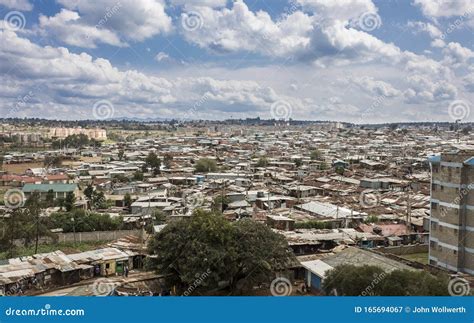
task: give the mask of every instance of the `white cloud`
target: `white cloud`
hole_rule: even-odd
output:
[[[474,52],[468,48],[464,47],[460,44],[455,42],[450,42],[443,50],[443,54],[445,55],[444,60],[445,63],[454,67],[455,68],[459,67],[468,62],[472,58],[474,58]]]
[[[185,115],[189,118],[214,118],[218,115],[224,115],[235,112],[246,112],[250,114],[259,111],[266,111],[278,97],[273,89],[261,85],[254,81],[228,80],[218,80],[208,77],[190,77],[171,79],[144,74],[134,70],[121,71],[111,65],[110,61],[100,58],[94,59],[86,53],[75,54],[64,48],[41,47],[24,38],[19,37],[12,31],[0,31],[0,35],[4,45],[0,49],[0,59],[11,64],[1,64],[0,71],[9,81],[0,91],[13,95],[17,93],[28,93],[35,84],[41,84],[46,88],[36,92],[37,103],[31,102],[27,107],[33,110],[34,116],[41,110],[43,117],[92,118],[92,107],[94,102],[100,99],[107,99],[115,105],[117,116],[160,115],[160,111],[166,111],[171,108],[174,114],[162,117],[179,118]],[[2,96],[1,101],[4,108],[11,109],[17,101]],[[202,104],[195,104],[204,97]],[[14,61],[16,68],[10,69]]]
[[[397,96],[401,94],[401,92],[388,83],[380,80],[376,80],[372,77],[368,76],[361,77],[352,77],[348,80],[362,89],[372,94],[379,96],[390,97],[388,98]]]
[[[452,100],[456,98],[458,93],[457,88],[453,85],[445,81],[434,81],[426,77],[419,75],[412,75],[407,78],[408,83],[410,84],[410,88],[406,90],[404,94],[406,103],[411,103],[438,102],[443,101]]]
[[[75,53],[66,48],[42,47],[9,31],[3,31],[0,52],[2,78],[0,103],[4,107],[12,107],[17,96],[27,92],[37,83],[45,86],[23,111],[32,115],[74,118],[91,118],[91,107],[97,99],[111,100],[116,108],[116,116],[141,116],[205,118],[243,117],[258,116],[271,118],[269,107],[277,100],[283,100],[292,104],[293,118],[352,120],[361,122],[391,120],[396,121],[411,118],[421,120],[434,116],[442,118],[439,108],[445,108],[450,100],[467,96],[458,89],[473,90],[473,76],[464,72],[461,68],[469,65],[473,52],[457,43],[443,43],[437,24],[413,22],[411,26],[420,32],[426,32],[433,39],[432,46],[442,47],[443,51],[422,51],[425,55],[416,54],[386,42],[361,27],[359,18],[366,13],[378,13],[371,0],[345,0],[340,2],[320,0],[300,0],[303,9],[295,7],[275,19],[264,11],[252,12],[242,0],[235,1],[228,9],[219,1],[205,0],[189,3],[176,0],[168,3],[199,13],[203,20],[201,26],[194,30],[185,30],[178,18],[175,22],[180,34],[187,41],[213,53],[223,54],[245,52],[258,53],[250,58],[270,57],[265,66],[253,65],[246,67],[230,69],[218,61],[188,64],[186,68],[174,63],[172,68],[162,68],[175,61],[163,46],[153,59],[163,64],[156,64],[146,73],[130,69],[117,69],[109,60],[101,58],[94,59],[86,53]],[[164,1],[120,1],[121,5],[113,15],[105,15],[117,2],[109,0],[104,2],[57,0],[67,8],[50,17],[41,16],[37,28],[47,36],[53,36],[64,44],[90,48],[103,44],[123,46],[172,30],[170,19],[164,10]],[[156,9],[157,3],[164,11],[139,12],[149,4]],[[147,43],[143,48],[149,52],[161,48]],[[375,105],[374,113],[366,114],[364,109]],[[339,76],[344,80],[346,86],[341,86]],[[381,96],[388,99],[381,102],[376,101]],[[440,52],[444,55],[441,60],[436,60]],[[157,76],[151,70],[160,68]],[[30,35],[26,29],[20,35]]]
[[[442,32],[435,26],[433,24],[419,21],[411,21],[407,23],[408,28],[413,28],[413,31],[416,33],[420,32],[424,32],[428,34],[432,39],[438,38],[442,36]]]
[[[159,62],[160,62],[164,60],[169,60],[170,58],[170,56],[164,52],[159,52],[155,57],[154,59]]]
[[[466,75],[463,79],[463,83],[465,88],[470,92],[474,92],[474,73],[473,73]]]
[[[175,5],[187,6],[191,6],[196,7],[194,6],[205,7],[210,7],[214,8],[218,7],[222,7],[226,6],[227,0],[195,0],[191,1],[187,0],[169,0],[170,4]]]
[[[441,48],[445,46],[447,44],[441,39],[436,39],[432,41],[430,45],[433,47],[437,48]]]
[[[90,48],[95,48],[98,43],[102,43],[121,47],[126,45],[125,43],[121,42],[118,36],[112,31],[98,27],[90,26],[81,22],[79,14],[76,12],[65,9],[62,9],[59,13],[52,17],[47,17],[40,14],[39,21],[39,32],[42,34],[46,33],[50,36],[52,36],[69,45]]]
[[[242,0],[237,0],[231,9],[224,8],[217,10],[207,7],[196,7],[192,9],[199,13],[203,25],[199,28],[190,30],[185,28],[182,29],[182,35],[188,41],[208,49],[219,52],[229,52],[244,51],[261,52],[270,56],[278,56],[291,55],[308,45],[309,41],[308,33],[312,30],[310,18],[302,12],[296,12],[277,22],[273,21],[268,13],[263,11],[252,12]],[[187,19],[187,14],[183,13],[180,19]]]
[[[357,18],[361,15],[368,12],[373,13],[377,12],[377,9],[371,0],[341,0],[337,1],[317,0],[297,0],[302,5],[304,9],[317,14],[322,20],[338,20],[347,21],[354,18]]]
[[[127,41],[142,41],[159,34],[171,32],[172,24],[171,18],[166,14],[164,1],[158,0],[104,0],[100,1],[86,0],[56,0],[68,10],[75,11],[80,15],[80,19],[77,23],[103,30],[109,30],[109,32],[116,33],[120,39],[124,39]]]
[[[459,16],[463,15],[467,13],[472,13],[473,9],[473,4],[471,0],[453,0],[449,1],[443,0],[413,0],[415,5],[419,6],[425,16],[436,18],[441,17],[446,17]]]
[[[31,11],[33,8],[33,4],[32,4],[27,0],[0,0],[0,5],[2,5],[8,8],[13,9],[25,11]]]

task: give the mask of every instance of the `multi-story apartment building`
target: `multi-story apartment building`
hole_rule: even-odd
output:
[[[86,134],[89,138],[101,141],[107,139],[107,134],[105,129],[93,128],[95,129],[88,129],[77,127],[79,128],[50,128],[48,136],[51,138],[64,138],[71,135],[78,134]]]
[[[431,168],[432,172],[431,199],[430,234],[429,260],[431,264],[459,272],[474,274],[474,145],[469,145],[455,146],[453,151],[436,156],[430,157]]]

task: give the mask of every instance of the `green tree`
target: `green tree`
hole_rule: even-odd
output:
[[[133,202],[130,194],[128,193],[127,192],[124,196],[124,200],[123,201],[124,205],[129,211],[131,210],[131,206]]]
[[[156,175],[160,173],[161,161],[158,157],[154,152],[150,152],[146,158],[145,162],[146,166],[152,169],[153,175]]]
[[[153,213],[153,224],[155,225],[159,225],[163,224],[167,222],[167,218],[165,214],[160,210],[155,210]]]
[[[231,291],[235,294],[248,293],[253,287],[269,281],[274,278],[276,273],[282,272],[289,268],[294,259],[292,251],[288,248],[288,244],[285,238],[281,235],[274,232],[264,224],[248,219],[244,219],[232,224],[234,228],[232,241],[234,246],[235,256],[229,268],[230,284]]]
[[[152,238],[148,246],[149,252],[156,257],[148,265],[149,269],[154,269],[161,274],[168,275],[168,283],[177,287],[178,291],[182,292],[194,283],[197,277],[207,272],[206,277],[194,291],[194,294],[205,293],[220,287],[224,281],[233,293],[239,293],[247,287],[269,281],[276,272],[284,269],[293,256],[287,249],[287,244],[285,239],[264,225],[247,220],[243,220],[233,224],[220,215],[197,209],[189,220],[183,220],[169,223],[163,230]]]
[[[463,135],[469,135],[469,134],[472,130],[472,126],[466,126],[468,127],[464,127],[461,131]]]
[[[54,206],[55,194],[53,190],[51,188],[47,193],[45,199],[45,205],[46,207],[50,207]]]
[[[133,179],[136,181],[142,181],[144,180],[144,176],[143,172],[142,172],[138,170],[134,172]]]
[[[84,194],[91,202],[93,195],[94,191],[94,187],[90,184],[84,189]]]
[[[48,231],[46,227],[43,222],[42,216],[42,203],[39,192],[33,192],[25,202],[25,207],[27,211],[29,217],[31,221],[31,226],[27,228],[27,232],[31,231],[35,241],[35,254],[38,250],[39,239],[42,234]]]
[[[52,146],[57,149],[58,148],[66,147],[73,148],[82,148],[89,145],[92,146],[100,146],[100,143],[92,139],[89,139],[88,135],[82,134],[76,134],[68,136],[62,140],[53,141]]]
[[[200,158],[196,163],[195,167],[195,171],[199,173],[213,172],[217,170],[217,165],[215,160],[207,158]]]
[[[378,221],[378,217],[375,215],[371,215],[367,217],[364,222],[368,224],[369,223],[377,223]]]
[[[61,167],[62,163],[62,157],[60,156],[46,156],[43,161],[44,166],[47,167]]]
[[[260,157],[256,165],[256,167],[267,167],[269,163],[267,158],[265,157]]]
[[[342,176],[344,175],[344,167],[340,166],[337,166],[335,170],[336,173]]]
[[[118,156],[119,160],[123,160],[125,155],[125,153],[123,149],[120,149],[118,153]]]
[[[170,169],[172,164],[173,156],[169,154],[166,154],[164,157],[163,162],[166,168]]]
[[[107,200],[104,193],[101,191],[94,191],[94,193],[92,199],[93,209],[106,209],[107,207]]]
[[[447,275],[440,274],[439,276],[434,276],[427,272],[423,271],[396,270],[388,274],[383,280],[378,288],[378,294],[382,296],[449,296],[448,287],[449,279]],[[395,284],[392,282],[398,282]]]
[[[228,206],[231,202],[229,198],[226,196],[217,195],[213,200],[211,207],[214,211],[222,212],[226,210]]]
[[[308,220],[310,221],[302,222],[296,222],[295,224],[295,228],[298,229],[331,229],[332,227],[331,223],[329,222],[325,222],[314,220]]]
[[[12,258],[16,256],[17,245],[14,240],[24,240],[25,246],[31,240],[30,236],[31,230],[31,220],[26,209],[27,208],[18,208],[16,209],[12,209],[10,213],[6,217],[2,217],[0,221],[0,252],[6,252],[7,258]]]
[[[72,192],[68,192],[64,201],[64,207],[65,207],[67,212],[70,212],[74,207],[75,201],[76,203],[76,198],[74,193]]]
[[[65,232],[71,232],[102,231],[111,231],[120,229],[123,224],[123,217],[112,217],[108,214],[102,214],[91,212],[87,212],[81,209],[75,209],[70,212],[57,212],[50,215],[50,228],[61,228]]]
[[[310,156],[311,160],[317,160],[321,159],[322,155],[320,151],[316,149],[316,150],[311,151]]]
[[[379,266],[368,266],[340,265],[331,270],[326,273],[326,277],[323,282],[323,291],[327,294],[332,294],[335,292],[340,296],[374,295],[375,296],[439,296],[448,295],[448,287],[449,277],[445,274],[433,275],[428,272],[420,270],[395,270],[389,273],[384,272]]]
[[[373,285],[373,281],[378,277],[382,277],[385,273],[380,267],[364,265],[359,267],[351,265],[341,265],[327,272],[322,287],[323,291],[328,295],[335,293],[340,296],[355,296],[362,295],[363,293],[368,287]],[[375,293],[372,287],[369,293]]]

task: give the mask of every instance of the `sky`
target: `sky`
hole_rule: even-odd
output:
[[[474,0],[216,0],[0,0],[0,117],[36,117],[67,120],[123,118],[158,118],[179,120],[245,118],[344,121],[358,123],[375,123],[425,121],[474,122]]]

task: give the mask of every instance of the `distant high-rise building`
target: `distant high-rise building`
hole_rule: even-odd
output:
[[[88,136],[89,138],[101,141],[107,139],[107,134],[105,129],[93,128],[95,129],[73,128],[50,128],[49,131],[49,137],[52,138],[64,138],[71,135],[78,134],[84,134]]]
[[[430,158],[432,173],[431,196],[430,236],[429,257],[430,264],[456,271],[474,274],[474,146],[470,145],[459,146],[451,152],[431,157]]]

